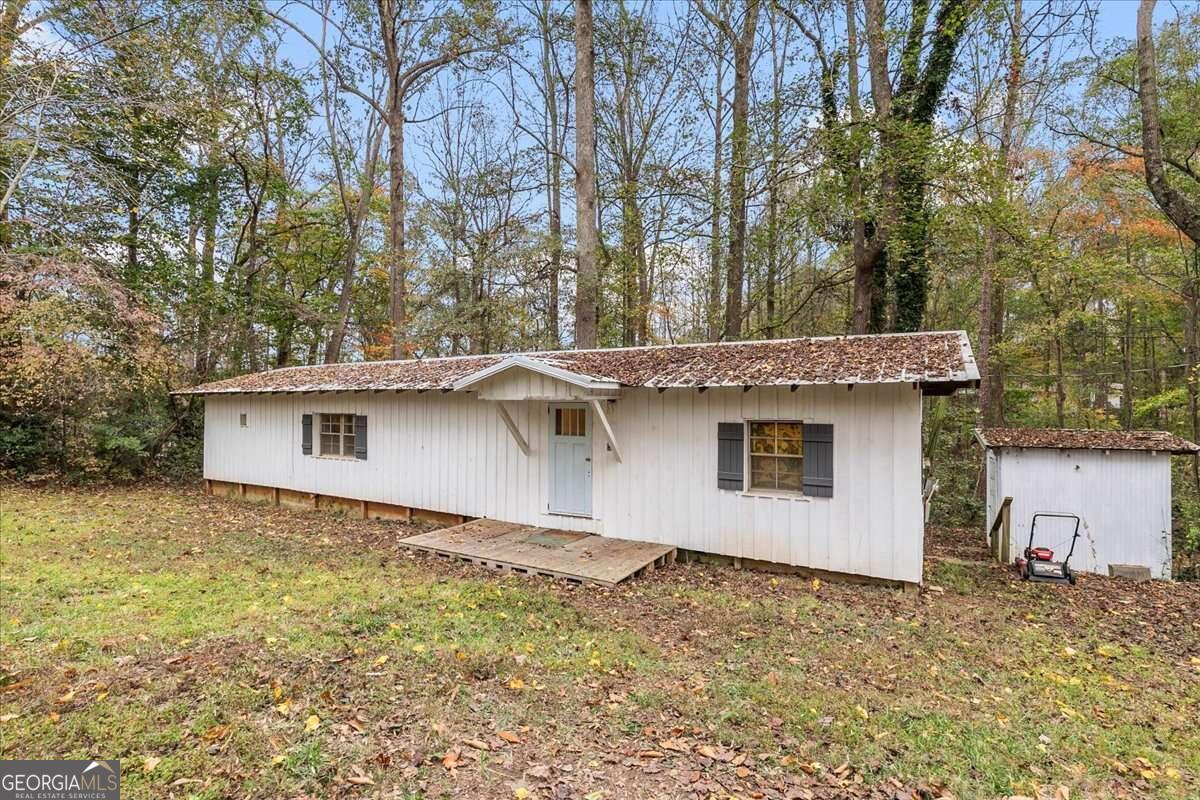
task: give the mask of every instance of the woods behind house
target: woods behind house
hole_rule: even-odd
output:
[[[697,0],[670,4],[629,0],[416,2],[159,3],[4,0],[0,17],[0,463],[10,475],[96,477],[195,473],[199,416],[168,390],[206,379],[288,365],[537,349],[964,328],[977,344],[984,382],[976,399],[930,402],[927,453],[944,475],[939,511],[962,518],[978,511],[978,453],[967,452],[976,410],[987,424],[1168,428],[1198,439],[1196,366],[1200,353],[1200,116],[1200,11],[1147,2],[1134,15],[1084,0]],[[1195,487],[1181,481],[1180,517],[1192,527]]]

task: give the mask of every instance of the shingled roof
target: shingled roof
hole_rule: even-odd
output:
[[[807,338],[748,342],[654,346],[610,349],[554,351],[365,362],[282,368],[203,384],[174,392],[186,395],[352,391],[452,390],[478,372],[499,367],[506,359],[522,366],[541,365],[592,381],[613,383],[629,387],[698,387],[884,383],[913,382],[934,391],[977,385],[979,374],[965,332],[947,332]]]
[[[1013,428],[982,428],[975,432],[983,446],[996,448],[1001,447],[1059,449],[1122,450],[1151,451],[1185,454],[1200,452],[1200,446],[1168,432],[1151,430],[1119,431],[1101,430]]]

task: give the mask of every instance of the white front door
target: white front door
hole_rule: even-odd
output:
[[[590,517],[592,512],[592,456],[589,408],[581,405],[551,405],[550,410],[550,471],[549,508],[550,512]]]

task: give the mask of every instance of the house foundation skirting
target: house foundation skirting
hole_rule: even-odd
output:
[[[205,494],[241,499],[301,510],[333,510],[358,516],[363,519],[414,521],[423,521],[445,526],[463,524],[475,517],[387,503],[260,485],[211,479],[204,479]],[[677,560],[682,563],[694,562],[712,564],[779,574],[793,574],[835,582],[885,586],[902,589],[907,594],[915,594],[920,588],[914,583],[778,563],[769,561],[709,553],[678,548]]]
[[[340,511],[367,519],[413,521],[423,521],[443,525],[459,525],[473,518],[468,516],[400,505],[254,484],[208,479],[204,479],[205,494],[237,498],[295,509],[308,510],[319,509]]]

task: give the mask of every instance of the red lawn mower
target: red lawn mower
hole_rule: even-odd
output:
[[[1058,513],[1040,512],[1034,514],[1031,523],[1029,542],[1022,556],[1016,559],[1015,564],[1022,580],[1043,582],[1066,583],[1072,585],[1076,585],[1076,576],[1069,565],[1079,533],[1080,518],[1076,515]],[[1054,550],[1046,547],[1035,547],[1033,543],[1038,518],[1058,518],[1074,520],[1074,528],[1070,541],[1070,548],[1065,558],[1060,562],[1054,560]]]

